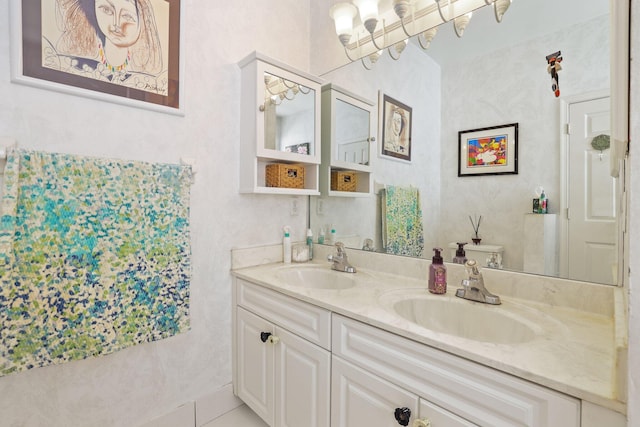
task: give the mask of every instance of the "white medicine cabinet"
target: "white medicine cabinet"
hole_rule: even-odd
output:
[[[320,190],[323,195],[355,197],[371,196],[373,188],[372,182],[373,160],[375,156],[376,115],[374,111],[375,103],[352,93],[333,84],[327,84],[322,87],[322,161],[320,173]]]
[[[242,85],[241,112],[242,116],[240,162],[240,192],[299,195],[319,195],[319,165],[321,160],[320,103],[321,79],[256,52],[254,52],[238,63],[241,70]]]

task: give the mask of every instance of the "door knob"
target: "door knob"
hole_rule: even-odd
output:
[[[395,418],[398,423],[399,424],[403,426],[408,426],[409,424],[410,419],[411,415],[411,411],[408,407],[404,407],[402,408],[396,408],[395,411]]]
[[[269,338],[270,336],[271,338],[272,334],[271,332],[261,332],[260,337],[261,341],[264,343],[266,343]]]
[[[413,422],[412,427],[431,427],[431,423],[429,419],[425,418],[421,419],[417,419]]]
[[[264,343],[268,342],[272,344],[276,344],[279,342],[280,338],[274,335],[270,332],[261,332],[260,337],[261,341]]]

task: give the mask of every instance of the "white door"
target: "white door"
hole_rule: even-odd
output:
[[[237,394],[246,404],[270,426],[274,426],[274,353],[273,346],[269,341],[263,342],[261,338],[262,333],[272,332],[274,327],[267,321],[239,307],[236,314],[237,324]]]
[[[568,219],[568,278],[610,284],[614,283],[616,264],[616,224],[617,220],[616,205],[616,179],[610,176],[609,162],[609,150],[598,151],[591,146],[593,138],[599,135],[610,135],[610,101],[608,97],[569,104],[569,140]]]
[[[409,427],[418,412],[418,397],[368,372],[333,355],[332,361],[331,422],[331,427],[396,427],[400,425],[395,416],[396,409],[408,408],[411,412]]]
[[[276,335],[280,341],[274,346],[276,371],[275,388],[276,399],[275,427],[330,427],[330,364],[331,357],[328,351],[305,340],[281,328],[276,327]]]

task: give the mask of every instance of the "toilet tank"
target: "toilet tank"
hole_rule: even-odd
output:
[[[492,268],[502,268],[502,260],[504,253],[504,247],[499,245],[481,244],[477,245],[470,243],[464,246],[465,252],[467,259],[474,259],[482,266]],[[450,257],[448,261],[451,261],[455,256],[457,247],[458,247],[457,243],[449,243],[450,253]]]

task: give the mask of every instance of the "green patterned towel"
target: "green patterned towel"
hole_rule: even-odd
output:
[[[140,343],[162,339],[189,329],[189,287],[191,274],[189,224],[189,195],[192,169],[186,166],[88,158],[69,155],[15,150],[7,158],[0,221],[0,375],[37,367],[106,354]]]
[[[381,204],[382,210],[382,228],[383,244],[387,253],[398,255],[403,255],[415,257],[422,257],[424,249],[424,239],[422,217],[422,212],[420,206],[418,189],[387,185],[384,191]]]

